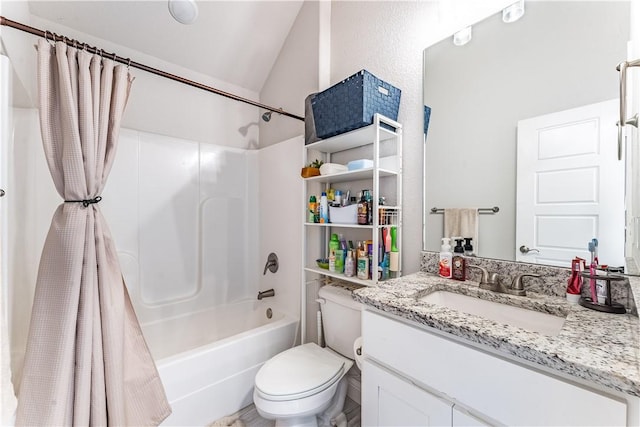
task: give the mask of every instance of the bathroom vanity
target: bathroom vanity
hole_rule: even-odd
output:
[[[636,314],[615,315],[593,311],[567,302],[565,298],[529,292],[527,296],[505,295],[479,289],[477,282],[456,282],[421,272],[381,284],[375,288],[365,288],[355,291],[354,298],[365,305],[362,321],[363,342],[362,425],[640,425],[640,325]],[[483,315],[472,314],[475,307],[485,304],[498,304],[489,311],[507,313],[507,317],[490,320]],[[536,325],[548,323],[545,316],[553,317],[550,327],[534,331]],[[544,316],[526,324],[530,312]],[[441,298],[452,295],[459,295],[454,299]]]

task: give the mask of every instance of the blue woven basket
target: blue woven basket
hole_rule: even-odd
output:
[[[326,138],[356,129],[373,123],[373,117],[375,113],[379,113],[393,120],[397,120],[401,94],[401,90],[378,78],[364,69],[316,95],[312,100],[313,117],[315,122],[316,133],[319,138]]]

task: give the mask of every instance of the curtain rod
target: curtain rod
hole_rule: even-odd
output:
[[[194,87],[222,96],[286,116],[299,120],[304,121],[304,117],[288,112],[280,108],[273,107],[227,92],[160,70],[151,67],[134,61],[128,58],[123,58],[118,56],[114,53],[109,53],[97,48],[73,39],[47,31],[40,30],[4,17],[0,15],[0,25],[13,28],[41,37],[58,41],[62,41],[71,46],[79,46],[85,49],[90,53],[99,54],[120,63],[175,81]]]

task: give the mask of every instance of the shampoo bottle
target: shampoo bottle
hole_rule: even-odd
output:
[[[452,261],[452,256],[450,242],[450,238],[442,238],[442,242],[441,249],[439,256],[439,265],[438,267],[440,276],[446,278],[452,278],[452,267],[451,269]]]
[[[466,260],[464,256],[464,248],[462,242],[465,240],[460,238],[461,239],[456,239],[456,244],[453,255],[452,260],[452,278],[456,280],[463,281],[466,279]]]

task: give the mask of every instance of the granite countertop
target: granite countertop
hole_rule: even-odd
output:
[[[497,351],[635,396],[640,396],[640,324],[637,315],[603,313],[568,303],[565,298],[528,292],[528,296],[520,297],[479,289],[477,282],[459,282],[421,272],[383,282],[376,287],[366,287],[354,291],[354,299],[362,303],[380,310],[491,348]],[[558,315],[566,315],[566,320],[558,336],[547,336],[458,311],[418,300],[419,298],[437,290],[446,290]],[[629,280],[636,300],[640,294],[640,280]]]

